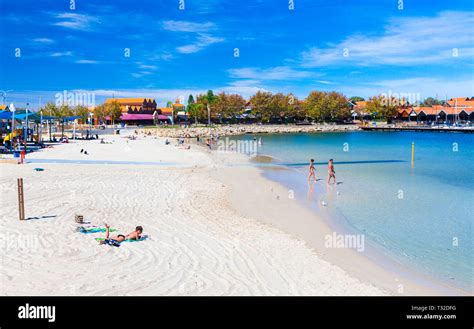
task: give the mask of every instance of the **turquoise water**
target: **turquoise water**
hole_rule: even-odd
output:
[[[273,156],[278,163],[290,169],[286,171],[267,170],[264,175],[283,184],[295,191],[295,198],[317,211],[321,211],[321,204],[335,214],[334,219],[352,231],[364,234],[366,241],[378,248],[386,254],[411,268],[456,287],[472,292],[474,268],[473,243],[474,199],[474,135],[458,133],[384,132],[349,132],[337,133],[274,135],[265,136],[263,145],[259,147],[258,153]],[[327,185],[327,161],[330,157],[334,159],[338,185]],[[307,180],[309,158],[315,158],[318,183],[308,185]],[[411,143],[415,141],[415,167],[411,167]],[[251,135],[237,139],[252,139]]]

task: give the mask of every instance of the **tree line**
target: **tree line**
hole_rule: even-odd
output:
[[[188,97],[187,113],[189,118],[192,122],[233,122],[241,121],[245,117],[253,121],[265,123],[276,122],[294,122],[303,120],[321,122],[341,122],[349,120],[355,115],[369,117],[373,119],[387,120],[395,117],[400,106],[407,103],[402,100],[381,95],[368,98],[363,108],[353,107],[357,102],[366,100],[362,97],[356,96],[348,98],[344,94],[333,91],[311,91],[306,98],[300,99],[294,94],[273,93],[266,91],[259,91],[247,100],[240,95],[222,92],[217,94],[210,90],[206,93]],[[58,105],[50,102],[41,108],[43,114],[62,118],[72,116],[78,116],[83,123],[87,122],[90,110],[86,106],[80,105],[72,107],[66,104]],[[105,121],[106,117],[113,121],[119,120],[121,115],[121,109],[118,101],[111,101],[94,107],[93,111],[94,117],[100,121]],[[425,107],[444,103],[428,96],[420,105]],[[166,105],[171,108],[171,101]],[[246,112],[250,105],[251,111]],[[243,117],[244,113],[251,114]]]
[[[52,102],[50,102],[41,107],[40,111],[42,111],[43,115],[56,117],[61,118],[65,118],[74,116],[78,116],[80,121],[85,124],[88,120],[90,113],[101,122],[105,122],[105,119],[108,117],[114,122],[120,119],[121,113],[122,115],[120,105],[117,101],[112,101],[110,102],[104,103],[94,107],[92,113],[87,106],[81,105],[72,106],[65,103],[65,104],[58,105]]]
[[[211,89],[205,94],[200,94],[195,99],[193,95],[189,95],[187,111],[190,120],[197,122],[205,122],[210,115],[213,121],[222,120],[229,122],[236,121],[246,110],[250,105],[252,118],[256,121],[264,123],[275,122],[315,121],[320,122],[342,122],[352,119],[355,110],[357,115],[369,115],[374,119],[388,119],[396,116],[398,107],[393,100],[389,100],[382,96],[377,96],[369,98],[363,110],[354,109],[356,101],[365,101],[362,97],[356,96],[349,98],[338,92],[312,91],[305,99],[300,99],[294,94],[273,93],[265,91],[259,91],[247,100],[238,94],[230,94],[223,92],[215,95]]]

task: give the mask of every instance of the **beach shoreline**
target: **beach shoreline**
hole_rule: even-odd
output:
[[[260,169],[249,164],[249,158],[241,154],[210,152],[204,147],[192,144],[190,149],[165,144],[163,138],[140,135],[137,140],[130,141],[122,136],[104,136],[111,144],[102,144],[97,141],[77,141],[30,154],[27,158],[50,159],[23,165],[2,164],[0,175],[5,213],[2,222],[3,242],[19,242],[26,235],[34,243],[9,250],[2,258],[1,283],[3,295],[303,295],[428,295],[449,293],[416,284],[405,278],[399,278],[404,287],[403,293],[396,293],[398,286],[393,274],[362,257],[355,262],[354,251],[345,249],[328,250],[307,236],[309,226],[325,234],[332,232],[328,225],[293,200],[282,197],[288,193],[284,187],[263,177]],[[99,247],[93,240],[72,232],[74,215],[79,211],[95,223],[106,222],[123,230],[140,223],[151,236],[151,240],[114,249]],[[29,221],[18,222],[15,188],[16,177],[25,177],[27,215],[36,217]],[[80,161],[138,161],[158,162],[163,166],[91,163],[86,166]],[[78,163],[53,163],[61,157]],[[90,155],[85,159],[80,148],[87,148]],[[297,225],[291,218],[300,218],[305,225]],[[32,169],[39,166],[46,170],[40,174]],[[116,267],[117,261],[123,262],[124,266]],[[42,220],[47,214],[54,218]],[[364,272],[357,271],[362,263]],[[372,277],[364,279],[364,273]]]
[[[306,245],[324,259],[333,264],[340,267],[352,276],[371,284],[391,295],[439,295],[446,295],[450,296],[465,295],[469,293],[408,268],[403,264],[396,263],[392,258],[384,259],[386,255],[372,245],[366,243],[368,251],[361,253],[352,248],[326,248],[325,243],[325,236],[336,234],[351,234],[346,229],[334,221],[331,214],[316,214],[299,201],[288,197],[292,191],[279,182],[268,179],[264,175],[265,170],[287,170],[278,166],[274,168],[266,166],[258,167],[249,166],[239,173],[238,177],[233,176],[230,169],[223,169],[227,172],[222,175],[224,181],[232,186],[233,190],[230,196],[234,208],[249,217],[255,218],[268,225],[279,229],[305,242]],[[259,192],[255,192],[255,187],[258,187]],[[264,162],[269,160],[264,158]]]

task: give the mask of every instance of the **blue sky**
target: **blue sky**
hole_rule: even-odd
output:
[[[161,106],[167,101],[212,89],[216,91],[235,92],[247,97],[259,90],[291,92],[302,98],[311,90],[336,90],[348,96],[367,96],[390,92],[419,94],[422,99],[429,96],[450,97],[473,96],[474,15],[472,1],[403,1],[402,11],[398,0],[346,1],[294,0],[293,11],[288,0],[231,1],[219,0],[184,0],[184,10],[180,9],[180,0],[123,1],[73,0],[75,8],[71,10],[69,1],[20,1],[1,0],[2,23],[0,29],[0,90],[8,91],[6,103],[13,102],[22,108],[27,101],[35,109],[40,101],[54,100],[57,92],[92,92],[99,104],[105,97],[155,97]]]

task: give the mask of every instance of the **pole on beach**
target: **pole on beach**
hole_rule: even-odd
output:
[[[18,178],[17,180],[18,188],[18,193],[19,211],[19,219],[21,220],[25,220],[24,201],[23,183],[23,179],[22,178]]]
[[[412,146],[411,161],[411,166],[414,167],[414,163],[415,149],[415,144],[416,143],[412,142]]]

